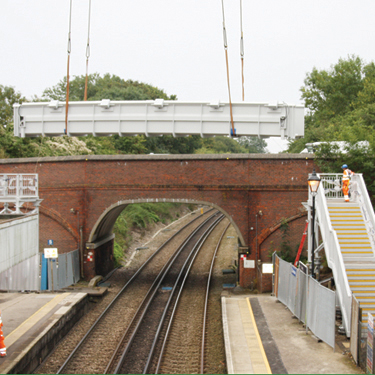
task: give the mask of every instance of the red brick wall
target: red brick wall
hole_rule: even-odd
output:
[[[39,173],[39,195],[43,200],[41,207],[40,241],[43,247],[47,240],[56,238],[59,244],[59,252],[64,253],[75,249],[79,238],[78,226],[83,226],[83,243],[88,241],[92,230],[103,213],[110,207],[118,202],[142,199],[170,199],[185,200],[216,205],[225,211],[237,227],[243,246],[249,246],[250,250],[249,259],[263,258],[268,244],[263,244],[276,224],[283,218],[291,218],[301,213],[301,202],[307,200],[307,177],[314,167],[313,159],[307,156],[282,154],[272,155],[250,154],[238,155],[173,155],[153,156],[149,155],[85,156],[50,158],[12,159],[0,160],[0,173]],[[255,270],[241,270],[241,286],[249,286],[257,277]],[[263,214],[258,221],[258,246],[260,253],[257,253],[255,231],[249,229],[256,226],[256,215],[261,210]],[[95,262],[91,262],[93,271],[95,271]],[[71,208],[79,212],[72,214]]]

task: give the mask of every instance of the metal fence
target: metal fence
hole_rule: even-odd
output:
[[[51,258],[47,259],[42,256],[42,265],[41,290],[58,290],[73,284],[79,281],[80,277],[79,256],[79,252],[80,251],[76,250],[69,253],[61,254],[60,253],[56,259]]]
[[[39,254],[38,254],[31,257],[16,264],[11,267],[0,273],[0,289],[10,291],[18,291],[25,290],[40,291],[40,281],[39,272],[40,258]]]
[[[335,347],[335,330],[336,302],[335,292],[322,286],[320,283],[307,274],[307,268],[303,263],[299,263],[300,267],[296,268],[293,264],[283,261],[275,253],[273,257],[274,265],[274,269],[278,269],[278,277],[275,276],[274,283],[274,293],[279,301],[287,306],[292,313],[309,328],[314,335],[325,342],[333,348]]]

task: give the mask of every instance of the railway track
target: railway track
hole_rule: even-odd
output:
[[[147,295],[146,291],[150,284],[155,284],[155,270],[165,269],[166,258],[172,259],[171,250],[167,251],[162,251],[172,239],[168,239],[149,259],[135,274],[126,284],[112,302],[98,318],[87,333],[61,366],[56,373],[83,373],[92,372],[93,364],[95,362],[95,372],[103,373],[108,365],[108,358],[111,358],[117,344],[120,340],[126,330],[131,324],[132,317],[136,314],[137,307]],[[209,219],[218,214],[214,213]],[[188,226],[183,227],[189,230]]]
[[[160,278],[150,290],[150,298],[145,307],[140,309],[143,311],[136,325],[133,332],[128,339],[124,340],[124,344],[119,344],[118,354],[114,354],[113,361],[106,369],[106,373],[147,373],[154,372],[152,369],[155,362],[155,358],[162,358],[162,348],[160,344],[168,335],[168,324],[173,318],[173,313],[175,310],[188,275],[195,258],[209,234],[218,223],[223,219],[223,215],[215,215],[210,218],[198,229],[190,237],[180,248],[176,253],[175,257],[171,261],[160,274]]]
[[[210,303],[210,293],[211,281],[215,260],[224,235],[230,224],[225,220],[217,226],[216,233],[213,233],[213,241],[216,242],[216,247],[212,247],[212,241],[208,247],[195,254],[195,258],[190,266],[190,271],[186,276],[184,281],[185,287],[180,292],[178,299],[175,304],[159,354],[156,363],[148,368],[148,373],[205,373],[206,368],[207,350],[207,343],[206,339],[207,331],[208,314]],[[205,245],[201,243],[201,248]]]

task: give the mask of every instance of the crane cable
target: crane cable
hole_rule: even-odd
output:
[[[88,65],[90,54],[90,28],[91,10],[91,0],[89,0],[89,6],[88,25],[88,33],[86,51],[86,69],[85,86],[84,97],[84,101],[87,101],[87,95],[88,77]]]
[[[242,86],[242,101],[246,100],[245,99],[244,86],[244,48],[243,29],[242,18],[243,13],[242,8],[242,0],[240,0],[240,27],[241,31],[240,46],[241,66]]]
[[[231,98],[230,86],[229,71],[228,51],[228,47],[226,29],[225,25],[224,4],[224,0],[222,0],[222,5],[223,25],[223,34],[224,46],[226,61],[227,77],[228,91],[229,97],[230,113],[232,130],[231,134],[232,136],[236,136],[235,131],[233,119],[232,103]]]
[[[69,25],[68,42],[67,51],[68,55],[67,64],[67,77],[66,96],[65,117],[65,132],[68,136],[68,114],[69,94],[69,73],[70,63],[71,43],[71,27],[72,7],[72,0],[70,0],[70,6]]]

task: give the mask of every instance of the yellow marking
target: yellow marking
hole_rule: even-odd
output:
[[[341,251],[342,254],[351,254],[364,255],[373,254],[372,251],[360,249],[363,251],[361,251],[357,248],[346,248],[348,249],[342,248]]]
[[[16,341],[23,336],[25,332],[31,328],[34,324],[40,320],[53,309],[54,305],[55,306],[71,293],[63,293],[56,296],[27,319],[15,329],[5,337],[5,343],[8,348]],[[21,330],[22,327],[27,329]],[[32,321],[30,320],[35,319]]]
[[[255,333],[257,337],[258,342],[262,355],[264,362],[268,372],[268,374],[272,374],[272,372],[263,346],[255,320],[250,302],[250,298],[247,298],[247,302],[250,313],[250,314],[254,328]]]

